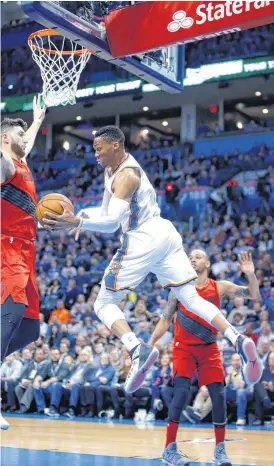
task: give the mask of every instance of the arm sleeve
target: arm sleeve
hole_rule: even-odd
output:
[[[90,218],[97,218],[101,216],[104,216],[108,214],[108,207],[111,197],[111,196],[106,189],[105,189],[101,206],[99,207],[93,207],[85,208],[78,212],[77,217],[81,217],[82,212],[83,213],[87,214]]]
[[[118,230],[120,226],[122,217],[129,208],[129,203],[124,200],[116,198],[111,198],[108,207],[108,211],[107,215],[103,215],[97,218],[91,219],[93,218],[86,219],[82,217],[79,226],[82,230],[95,231],[105,233],[112,233]]]

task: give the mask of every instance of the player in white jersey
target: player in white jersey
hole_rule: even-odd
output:
[[[105,170],[105,189],[101,208],[88,208],[81,211],[75,216],[64,206],[64,213],[59,217],[48,212],[48,219],[41,222],[45,228],[57,231],[67,229],[94,231],[105,233],[112,233],[122,227],[121,245],[105,272],[98,297],[94,305],[94,309],[99,319],[120,339],[130,353],[132,364],[125,386],[126,392],[133,392],[142,384],[147,371],[158,358],[158,350],[141,343],[127,324],[123,313],[118,306],[125,296],[145,279],[149,272],[155,273],[162,286],[172,288],[177,299],[189,310],[220,330],[236,346],[244,361],[247,382],[254,383],[260,379],[262,370],[254,343],[250,340],[242,337],[227,321],[216,306],[200,297],[197,292],[194,283],[197,275],[184,251],[181,237],[171,222],[162,218],[156,199],[156,194],[144,171],[134,158],[125,151],[124,144],[125,138],[123,132],[116,126],[106,126],[95,133],[94,146],[96,160]]]

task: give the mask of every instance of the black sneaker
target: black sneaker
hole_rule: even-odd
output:
[[[125,383],[125,389],[126,393],[132,393],[136,391],[142,384],[146,376],[147,371],[150,369],[157,360],[159,356],[159,350],[155,347],[150,347],[145,344],[141,343],[135,350],[132,357],[132,364]]]
[[[81,411],[79,415],[79,417],[85,417],[85,415],[86,415],[88,410],[87,407],[81,407]]]

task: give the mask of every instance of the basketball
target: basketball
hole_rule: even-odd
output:
[[[69,199],[65,196],[61,194],[57,193],[53,193],[51,194],[45,195],[39,202],[36,208],[36,215],[37,219],[39,222],[44,218],[46,218],[45,213],[48,212],[58,215],[62,214],[64,209],[60,202],[62,202],[66,203],[67,207],[74,213],[74,209],[73,205]]]

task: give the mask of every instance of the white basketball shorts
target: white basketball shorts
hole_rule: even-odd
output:
[[[106,289],[114,291],[133,289],[139,285],[146,277],[151,272],[155,273],[159,281],[163,287],[176,287],[187,283],[198,277],[191,264],[184,250],[181,237],[171,222],[160,217],[154,217],[136,229],[123,234],[121,238],[121,246],[117,251],[106,270],[103,278],[104,284]]]

